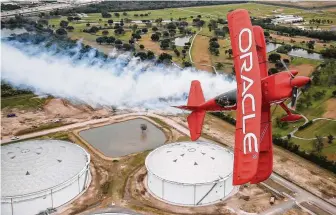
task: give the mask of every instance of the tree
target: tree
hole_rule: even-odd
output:
[[[292,136],[291,134],[288,134],[287,137],[288,140],[290,140]]]
[[[136,30],[137,30],[138,26],[139,25],[135,24],[134,25],[133,24],[131,28],[134,33]]]
[[[123,12],[123,15],[126,16],[128,15],[127,12]]]
[[[63,20],[61,20],[60,25],[60,27],[65,28],[68,26],[68,22]]]
[[[333,140],[334,140],[334,136],[330,134],[326,137],[328,138],[328,143],[331,144],[332,144]]]
[[[89,27],[90,25],[90,23],[87,23],[86,26]]]
[[[172,60],[172,56],[164,52],[165,53],[161,53],[159,56],[158,61],[161,62],[170,62]]]
[[[268,71],[269,76],[270,75],[275,74],[279,72],[279,70],[275,68],[270,68]]]
[[[316,135],[316,138],[313,145],[314,146],[314,150],[318,153],[322,153],[321,152],[323,148],[323,138],[320,136]]]
[[[222,69],[224,67],[223,63],[219,62],[216,63],[216,68],[218,69]]]
[[[145,48],[144,45],[141,44],[139,47],[141,48],[139,49],[144,49]]]
[[[184,49],[182,50],[183,58],[183,60],[186,56],[186,50]]]
[[[275,63],[281,59],[281,55],[276,53],[273,53],[269,55],[268,60],[269,61],[273,63]]]
[[[178,58],[180,56],[180,52],[176,49],[174,49],[174,52]]]
[[[113,16],[111,14],[105,11],[106,12],[102,12],[101,14],[103,18],[110,18]]]
[[[147,28],[143,28],[142,31],[143,33],[147,33],[148,31],[148,29]]]
[[[153,59],[155,57],[154,52],[150,51],[147,51],[147,58],[149,59]]]
[[[169,35],[170,34],[166,31],[164,31],[163,34],[164,37],[168,37]]]
[[[78,22],[80,19],[81,21],[81,17],[76,16],[75,18],[74,16],[74,20]]]
[[[271,34],[267,31],[264,31],[264,35],[265,37],[269,37],[270,35]]]
[[[190,62],[186,61],[184,61],[183,64],[184,67],[191,67],[192,65]]]
[[[118,28],[113,31],[117,34],[123,34],[124,33],[124,29],[121,27]]]
[[[135,57],[139,57],[142,61],[143,60],[147,59],[147,54],[144,52],[139,52],[135,54]]]
[[[155,25],[153,28],[152,26],[152,31],[154,31],[154,32],[158,31],[158,29]]]
[[[123,42],[119,39],[117,39],[117,41],[116,39],[114,43],[117,44],[121,45],[122,43]]]
[[[151,39],[153,41],[159,41],[160,38],[158,34],[152,34]]]
[[[59,35],[64,36],[62,35],[67,35],[67,33],[65,29],[64,28],[60,28],[56,30],[56,34]]]
[[[74,18],[70,16],[66,18],[68,19],[67,20],[70,22],[74,20]]]
[[[160,45],[161,49],[165,50],[166,49],[170,46],[170,40],[169,39],[165,39],[163,40],[162,40]]]
[[[120,15],[120,14],[116,12],[113,14],[117,17],[121,16]]]
[[[107,38],[106,42],[109,44],[110,44],[115,42],[115,38],[112,36],[111,36]]]
[[[122,48],[126,51],[128,51],[132,49],[132,46],[129,44],[126,43],[122,45]]]
[[[72,31],[74,30],[74,27],[72,26],[67,26],[66,29],[71,32]]]
[[[113,20],[111,19],[110,19],[107,21],[110,26],[113,24]]]
[[[96,40],[96,42],[100,44],[103,43],[103,38],[101,37],[97,37]]]
[[[104,30],[103,32],[102,30],[102,35],[104,35],[105,36],[109,34],[108,30]]]

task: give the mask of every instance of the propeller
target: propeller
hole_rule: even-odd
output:
[[[297,87],[293,87],[292,91],[291,104],[291,108],[293,108],[294,110],[297,101],[298,93],[298,88]]]
[[[311,80],[309,80],[309,82],[302,88],[302,92],[303,90],[304,92],[308,90],[311,86]]]

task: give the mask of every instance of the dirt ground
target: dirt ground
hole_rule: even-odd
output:
[[[290,66],[289,69],[297,70],[298,71],[298,75],[304,76],[308,76],[314,71],[315,67],[314,65],[306,64],[301,64],[303,65],[294,66]]]
[[[52,99],[47,103],[46,103],[42,109],[38,110],[17,110],[19,109],[3,110],[1,112],[1,137],[8,137],[12,136],[18,132],[30,128],[38,128],[39,126],[49,124],[53,122],[53,120],[59,119],[63,124],[66,124],[84,121],[92,119],[93,116],[100,117],[106,117],[112,114],[106,109],[102,109],[94,110],[88,106],[82,105],[73,105],[66,101],[61,99]],[[7,113],[15,113],[18,117],[7,118]]]
[[[323,115],[323,117],[327,118],[331,118],[336,119],[336,98],[333,98],[329,99],[326,103],[326,111]]]
[[[306,212],[302,210],[302,209],[297,206],[295,206],[295,207],[285,212],[283,215],[308,215],[310,214]]]
[[[209,38],[205,36],[203,36],[197,35],[193,43],[192,49],[191,52],[192,58],[195,64],[195,66],[197,69],[206,71],[213,72],[212,68],[208,66],[200,65],[203,64],[212,65],[211,61],[211,57],[209,51],[208,52],[209,42]]]
[[[285,178],[297,184],[318,196],[331,200],[335,199],[336,195],[336,178],[334,174],[321,168],[314,164],[294,154],[288,152],[276,146],[274,148],[274,163],[273,170]],[[205,129],[203,129],[203,132],[211,136],[221,142],[232,148],[234,143],[234,126],[231,125],[217,118],[209,116],[205,120]],[[184,118],[175,117],[174,120],[185,125],[186,127],[186,122]],[[228,129],[229,126],[232,129]]]

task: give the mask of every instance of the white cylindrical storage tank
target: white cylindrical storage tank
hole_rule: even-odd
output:
[[[210,204],[222,200],[229,195],[233,188],[232,182],[233,160],[233,153],[227,149],[211,143],[198,141],[196,142],[179,142],[165,145],[152,151],[147,157],[145,164],[148,172],[147,181],[147,185],[150,193],[156,197],[168,203],[186,206],[194,206]]]
[[[55,140],[33,140],[9,144],[1,147],[1,210],[2,214],[17,215],[34,215],[44,211],[56,208],[70,201],[85,190],[91,181],[90,170],[89,172],[90,155],[81,147],[70,142]]]

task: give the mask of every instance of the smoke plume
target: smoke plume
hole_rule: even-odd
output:
[[[225,75],[214,75],[207,72],[200,71],[190,68],[182,70],[174,66],[158,65],[153,63],[153,61],[141,61],[137,58],[133,57],[129,54],[125,54],[117,55],[115,51],[111,51],[110,58],[102,58],[97,55],[97,51],[93,49],[89,51],[85,54],[81,53],[82,44],[79,43],[75,46],[64,50],[60,50],[54,45],[26,43],[15,41],[4,41],[1,48],[2,56],[1,63],[2,79],[14,86],[20,88],[27,88],[40,95],[48,94],[53,96],[70,100],[74,102],[83,103],[96,107],[105,106],[114,106],[120,109],[148,109],[170,112],[175,110],[170,105],[181,105],[186,103],[191,80],[200,80],[206,98],[210,98],[227,91],[235,88],[235,82],[229,81]]]

